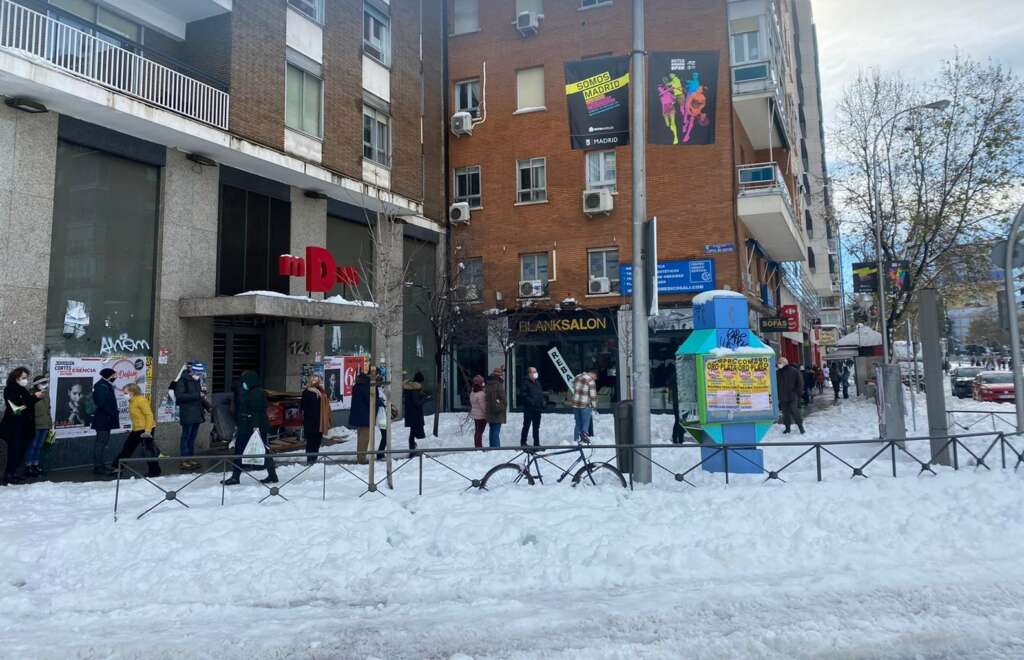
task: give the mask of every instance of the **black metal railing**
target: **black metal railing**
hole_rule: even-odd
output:
[[[1024,440],[1017,434],[984,431],[940,436],[920,436],[897,440],[864,439],[817,442],[794,441],[757,444],[712,445],[696,443],[631,445],[615,444],[583,445],[580,451],[573,446],[474,448],[459,447],[422,449],[410,454],[408,450],[390,449],[395,464],[392,477],[413,464],[417,465],[416,494],[424,494],[424,465],[439,466],[466,490],[482,489],[484,474],[466,474],[480,469],[480,465],[456,465],[456,459],[472,454],[502,456],[494,467],[523,459],[525,463],[544,461],[560,469],[569,469],[551,458],[557,456],[575,458],[583,452],[614,452],[603,461],[593,460],[588,465],[611,465],[616,455],[632,453],[632,461],[648,460],[657,473],[669,474],[673,481],[696,488],[700,482],[693,474],[709,462],[720,457],[725,472],[707,473],[703,481],[716,480],[719,474],[727,485],[738,476],[763,478],[762,482],[788,482],[785,477],[798,472],[797,465],[807,469],[806,475],[818,482],[825,480],[825,468],[834,469],[852,479],[883,475],[895,478],[908,468],[917,476],[927,473],[938,477],[935,467],[946,464],[955,471],[968,467],[975,469],[1018,468],[1024,461]],[[272,499],[289,500],[285,492],[303,474],[320,474],[320,499],[327,500],[329,473],[341,471],[360,484],[358,498],[370,493],[387,496],[381,487],[389,478],[382,466],[371,478],[369,468],[356,460],[378,453],[349,451],[271,455],[278,468],[291,464],[300,464],[302,468],[279,483],[263,483],[242,467],[243,478],[260,484],[258,503]],[[183,490],[213,476],[225,479],[239,457],[232,455],[202,457],[207,466],[173,489],[167,480],[154,480],[141,471],[142,464],[156,461],[163,465],[176,465],[196,457],[135,458],[122,460],[115,487],[114,517],[118,517],[123,477],[135,475],[162,493],[159,499],[135,517],[140,518],[169,501],[190,508],[181,495]],[[752,449],[764,450],[764,465],[753,462],[745,453]],[[682,455],[685,450],[705,450],[696,463]],[[864,448],[866,456],[842,455],[852,448]],[[227,486],[220,484],[220,506],[225,504]],[[266,455],[242,457],[261,463]],[[627,474],[629,489],[633,488],[631,474]]]

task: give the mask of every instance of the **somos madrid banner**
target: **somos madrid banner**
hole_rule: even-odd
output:
[[[591,59],[565,63],[566,92],[572,149],[612,148],[627,145],[629,141],[629,59],[623,56]]]
[[[673,145],[704,145],[713,144],[715,140],[714,132],[719,62],[719,51],[684,51],[680,52],[653,52],[649,54],[648,75],[648,142],[652,144]]]

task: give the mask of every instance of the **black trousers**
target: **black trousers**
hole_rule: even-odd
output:
[[[542,413],[539,411],[524,411],[523,416],[523,425],[521,433],[521,445],[526,445],[529,431],[532,426],[533,446],[539,446],[539,429]]]
[[[323,438],[323,434],[319,432],[315,433],[305,434],[306,452],[308,454],[315,454],[319,452]],[[313,456],[309,456],[307,459],[307,464],[311,464],[315,463],[317,459]]]
[[[838,401],[840,394],[841,385],[840,381],[835,381],[832,385],[834,393],[834,398]]]
[[[29,443],[29,439],[15,437],[7,439],[7,461],[5,471],[6,476],[9,478],[14,476],[21,465]]]
[[[121,450],[114,462],[115,469],[122,459],[131,458],[141,443],[148,456],[154,458],[160,455],[152,438],[142,439],[143,431],[132,431],[127,437]],[[147,476],[153,477],[161,475],[161,470],[157,461],[153,460],[147,462]]]
[[[782,401],[780,405],[783,418],[783,423],[786,430],[790,429],[792,423],[795,422],[799,428],[803,426],[803,420],[799,408],[799,402],[796,398],[788,401]]]
[[[233,478],[238,479],[243,468],[241,461],[242,456],[249,441],[249,437],[242,438],[240,434],[236,439],[235,446],[236,459],[233,463],[233,467],[232,474]],[[277,478],[275,463],[269,452],[269,448],[265,446],[263,450],[265,456],[263,469],[267,471],[268,477]],[[254,469],[259,470],[260,468],[246,465],[245,470]]]

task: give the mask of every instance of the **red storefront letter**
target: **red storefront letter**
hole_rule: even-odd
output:
[[[279,255],[279,275],[287,277],[305,277],[305,263],[302,258],[290,255]]]
[[[337,268],[337,280],[339,284],[345,284],[353,286],[358,286],[360,282],[360,275],[356,268],[349,266],[342,266]]]
[[[306,248],[307,275],[306,273],[307,291],[325,293],[334,287],[335,283],[337,266],[332,256],[325,248],[311,246]]]

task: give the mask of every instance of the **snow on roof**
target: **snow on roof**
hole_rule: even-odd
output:
[[[363,307],[377,307],[376,303],[369,301],[349,300],[339,295],[332,296],[323,300],[314,299],[306,296],[284,294],[274,291],[257,290],[253,291],[247,291],[235,295],[238,296],[258,296],[287,299],[308,302],[344,305]]]
[[[745,299],[747,297],[742,293],[731,290],[713,290],[709,291],[703,292],[693,297],[693,304],[698,305],[706,303],[716,297],[728,297]]]

